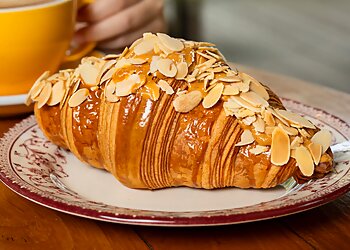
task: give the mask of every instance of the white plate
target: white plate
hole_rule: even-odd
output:
[[[182,226],[217,225],[239,223],[276,217],[298,212],[315,207],[335,199],[349,190],[350,186],[350,153],[335,153],[336,171],[322,179],[301,185],[287,187],[279,186],[273,189],[261,190],[230,188],[214,190],[203,190],[180,187],[153,191],[129,189],[121,184],[110,174],[105,171],[86,166],[74,157],[71,153],[61,149],[46,140],[35,122],[35,118],[31,116],[15,126],[0,140],[0,179],[11,189],[24,197],[42,205],[64,212],[88,218],[112,222],[147,225]],[[284,99],[284,104],[290,109],[305,114],[320,127],[328,129],[333,133],[334,139],[333,144],[350,139],[350,126],[340,119],[322,110],[310,107],[291,100]]]

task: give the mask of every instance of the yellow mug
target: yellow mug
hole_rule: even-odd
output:
[[[91,0],[86,1],[66,0],[45,0],[40,3],[20,7],[0,8],[0,96],[18,95],[27,93],[35,80],[39,76],[45,71],[55,72],[59,67],[61,63],[71,60],[75,60],[91,51],[95,45],[94,43],[88,44],[67,56],[67,54],[74,31],[77,8],[86,2],[91,2]]]

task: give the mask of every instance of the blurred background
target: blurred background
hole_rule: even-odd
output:
[[[273,72],[298,78],[331,87],[350,93],[350,0],[266,0],[174,0],[167,0],[166,5],[166,15],[170,24],[170,32],[175,36],[196,40],[201,40],[215,43],[224,54],[227,60]]]

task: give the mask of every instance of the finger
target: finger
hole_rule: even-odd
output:
[[[151,20],[156,16],[162,15],[163,1],[159,0],[144,0],[112,16],[97,23],[84,28],[76,32],[76,40],[80,42],[101,41],[113,37],[117,36],[140,27]]]
[[[113,14],[117,13],[130,6],[140,1],[141,0],[117,0],[119,1],[113,0],[96,0],[96,1],[80,9],[78,12],[77,20],[83,22],[88,22],[90,23],[97,22],[113,15]]]
[[[129,33],[117,37],[106,41],[100,42],[97,47],[105,50],[106,49],[116,49],[123,48],[130,45],[133,42],[137,39],[141,37],[143,33],[148,32],[164,32],[166,27],[164,18],[162,16],[153,20],[149,23],[141,28]]]

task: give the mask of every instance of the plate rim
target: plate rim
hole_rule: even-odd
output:
[[[173,227],[192,226],[212,226],[234,224],[250,222],[280,217],[300,212],[314,208],[330,202],[347,193],[350,189],[350,182],[342,187],[312,200],[299,202],[288,206],[270,209],[267,208],[261,211],[257,211],[238,214],[215,215],[201,216],[177,217],[141,215],[134,215],[118,213],[118,214],[86,208],[62,202],[42,196],[23,187],[18,183],[14,182],[0,170],[0,180],[11,190],[21,196],[35,203],[58,211],[77,216],[102,221],[125,224],[153,226],[168,226]],[[322,109],[305,104],[289,98],[281,98],[287,101],[320,111],[335,118],[350,127],[348,123],[342,119]],[[32,115],[13,126],[24,123],[33,119]],[[24,132],[22,128],[20,135],[19,133],[11,142],[16,141],[19,136]],[[27,123],[25,131],[36,125],[30,126]],[[6,152],[8,157],[11,147],[9,147]],[[0,166],[0,169],[5,166]],[[9,132],[5,132],[4,135]]]

